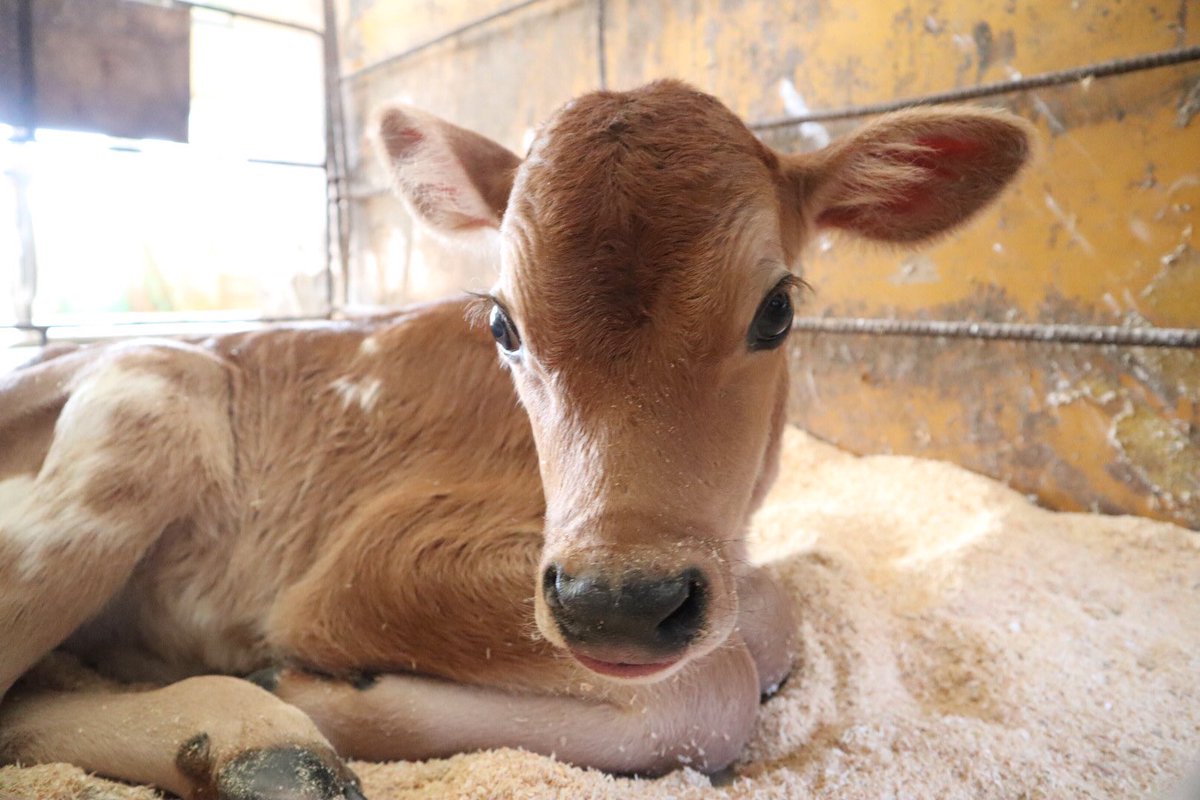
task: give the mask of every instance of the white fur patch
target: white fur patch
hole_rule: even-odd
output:
[[[114,368],[105,370],[81,384],[64,407],[56,425],[55,448],[80,449],[93,452],[110,430],[113,413],[117,411],[152,412],[161,410],[171,387],[166,379],[144,370]]]
[[[372,355],[378,352],[379,348],[378,340],[373,336],[367,336],[362,341],[359,348],[360,352],[365,355]]]
[[[334,381],[330,386],[342,399],[343,408],[349,408],[351,404],[356,404],[364,411],[370,411],[377,399],[382,383],[378,378],[364,378],[356,382],[348,377],[342,377]]]
[[[7,532],[14,522],[20,519],[24,516],[29,499],[33,493],[35,481],[33,476],[17,476],[0,482],[0,532]]]
[[[42,469],[42,475],[55,475],[54,485],[47,485],[44,479],[39,481],[40,490],[60,498],[79,495],[96,472],[107,469],[115,457],[109,447],[120,444],[110,441],[116,413],[135,413],[152,414],[163,411],[172,387],[166,379],[143,370],[113,368],[100,371],[97,375],[83,382],[65,405],[56,423],[54,440]]]
[[[79,501],[93,476],[111,468],[114,444],[109,437],[115,412],[131,410],[158,410],[171,387],[165,379],[145,371],[114,368],[102,370],[93,377],[83,381],[64,406],[56,425],[54,439],[38,477],[24,476],[9,479],[0,484],[0,537],[21,551],[20,571],[28,580],[42,572],[44,551],[54,544],[79,537],[91,537],[97,545],[118,536],[122,528],[119,508],[109,515],[102,509],[85,508]]]
[[[116,533],[116,526],[110,521],[101,519],[74,503],[49,503],[44,486],[40,491],[33,476],[21,476],[0,482],[0,539],[20,552],[18,567],[21,578],[28,581],[38,578],[43,571],[45,549],[60,541],[78,536],[109,538]]]

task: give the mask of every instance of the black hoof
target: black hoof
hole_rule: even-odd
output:
[[[777,682],[773,685],[768,687],[760,696],[760,704],[764,704],[769,700],[777,695],[786,685],[791,675],[790,671]]]
[[[356,672],[351,678],[352,685],[359,691],[364,691],[374,686],[379,681],[379,674],[371,672]]]
[[[738,774],[732,765],[731,765],[708,775],[713,788],[719,788],[729,786],[738,778]]]
[[[310,668],[292,667],[296,672],[327,681],[342,681],[348,683],[360,691],[369,689],[379,681],[379,673],[359,671],[339,674],[330,673]],[[242,677],[244,679],[270,692],[274,693],[279,684],[284,668],[280,666],[273,666],[258,670]]]
[[[219,800],[365,800],[354,777],[344,770],[340,771],[329,765],[313,752],[296,746],[246,752],[221,767],[215,782]]]
[[[278,685],[282,669],[276,666],[260,669],[243,677],[243,679],[255,684],[269,692],[274,692]]]

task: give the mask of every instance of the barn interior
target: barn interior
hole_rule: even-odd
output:
[[[1012,189],[968,227],[915,253],[820,236],[803,259],[807,291],[788,344],[792,385],[782,473],[752,528],[753,556],[771,566],[795,600],[801,645],[796,670],[778,696],[765,703],[750,747],[729,773],[711,777],[685,767],[657,780],[608,775],[505,749],[422,763],[355,764],[370,798],[469,797],[1185,797],[1184,777],[1200,762],[1200,256],[1200,5],[1196,1],[1028,3],[1011,0],[843,3],[821,0],[243,0],[0,0],[0,344],[0,370],[15,368],[46,345],[144,335],[191,337],[287,322],[345,318],[493,286],[497,256],[453,246],[422,228],[395,195],[367,140],[375,113],[387,101],[409,103],[524,153],[540,122],[577,95],[676,76],[723,100],[770,146],[789,152],[813,151],[892,109],[955,102],[1009,110],[1036,126],[1040,152]],[[0,767],[0,797],[159,797],[152,789],[117,784],[65,765]]]

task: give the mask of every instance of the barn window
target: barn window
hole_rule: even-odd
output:
[[[242,0],[215,8],[203,3],[120,0],[0,0],[4,58],[0,58],[0,285],[11,300],[0,307],[0,346],[68,338],[222,329],[263,318],[321,317],[329,314],[333,276],[327,237],[328,182],[326,166],[325,46],[321,0],[286,4],[287,19],[261,17],[279,4]]]

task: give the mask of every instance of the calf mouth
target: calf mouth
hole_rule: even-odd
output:
[[[671,669],[682,662],[682,656],[662,661],[647,662],[631,661],[612,661],[595,658],[582,653],[574,648],[569,648],[569,652],[582,666],[604,677],[628,680],[665,677]]]
[[[645,647],[626,643],[622,644],[572,641],[568,640],[563,647],[579,665],[600,676],[621,682],[652,683],[662,680],[672,675],[685,665],[696,652],[691,642],[681,647],[665,648]]]

